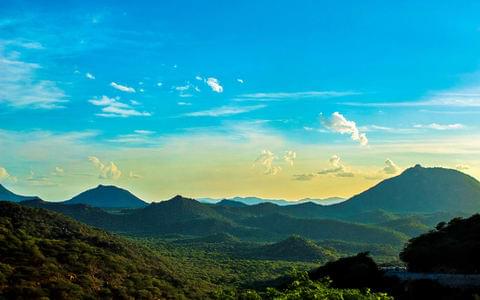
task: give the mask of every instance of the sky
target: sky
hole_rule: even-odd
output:
[[[64,200],[99,184],[111,184],[126,188],[147,201],[159,201],[179,194],[190,197],[213,197],[254,196],[294,200],[303,198],[350,197],[416,164],[453,168],[480,178],[480,25],[478,1],[359,1],[167,1],[42,1],[2,0],[0,4],[0,183],[18,193],[39,196],[47,200]]]

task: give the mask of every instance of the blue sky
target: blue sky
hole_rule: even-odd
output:
[[[0,3],[0,169],[2,183],[20,191],[60,200],[100,181],[130,187],[151,200],[182,193],[192,196],[255,195],[293,199],[304,197],[349,196],[415,163],[456,167],[475,176],[479,175],[478,116],[480,112],[479,65],[480,36],[479,3],[475,1],[403,1],[399,3],[383,1],[227,1],[6,1]]]

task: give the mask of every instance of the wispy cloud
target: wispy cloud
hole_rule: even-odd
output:
[[[110,98],[104,95],[99,99],[90,99],[89,102],[94,105],[102,107],[101,112],[96,114],[97,116],[106,117],[120,117],[143,116],[151,116],[152,113],[139,111],[135,109],[128,104],[119,101],[118,99]]]
[[[115,83],[116,82],[112,82],[111,81],[110,86],[118,90],[129,93],[134,93],[136,92],[134,88],[119,84]]]
[[[412,127],[417,128],[430,129],[443,131],[446,130],[454,130],[463,129],[466,127],[463,125],[458,123],[452,124],[444,124],[433,123],[429,124],[417,124]]]
[[[265,105],[254,105],[252,106],[223,106],[207,110],[200,111],[187,113],[188,114],[184,114],[185,116],[198,117],[216,117],[227,116],[245,113],[260,109],[265,107]]]
[[[63,107],[62,103],[66,102],[66,96],[63,90],[59,88],[55,82],[38,78],[37,70],[41,69],[41,65],[34,63],[25,62],[20,60],[18,52],[7,53],[7,51],[0,43],[0,101],[8,105],[16,107],[36,109],[51,109]],[[30,48],[35,49],[39,49],[33,46],[34,42]],[[28,43],[22,45],[29,47]]]
[[[338,112],[334,112],[329,119],[327,118],[322,118],[322,124],[331,131],[336,132],[342,134],[349,134],[352,140],[357,141],[363,146],[368,145],[368,140],[365,133],[361,133],[357,127],[356,123],[353,121],[347,120],[343,115]]]
[[[358,95],[362,93],[350,91],[306,91],[304,92],[264,92],[245,94],[240,95],[234,100],[239,101],[275,101],[292,99],[309,98],[327,98],[340,97]]]
[[[92,80],[96,79],[94,75],[91,73],[87,72],[85,75],[86,78]]]

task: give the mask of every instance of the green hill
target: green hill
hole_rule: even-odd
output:
[[[333,259],[337,257],[335,251],[320,247],[312,241],[298,236],[291,236],[284,240],[275,243],[262,246],[254,250],[255,257],[261,257],[271,259],[301,261],[320,261],[325,262]]]
[[[164,298],[168,299],[201,298],[202,296],[190,290],[189,285],[176,275],[175,270],[170,262],[142,247],[102,231],[84,225],[58,214],[41,209],[37,209],[6,202],[0,202],[0,294],[7,298],[26,299],[46,298],[57,299],[83,299],[104,298],[125,299],[130,298],[157,299]]]

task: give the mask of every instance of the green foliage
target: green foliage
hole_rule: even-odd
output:
[[[241,291],[231,291],[233,290],[222,291],[217,294],[218,299],[256,299],[295,300],[314,299],[349,300],[392,300],[393,298],[384,293],[374,293],[367,289],[362,290],[354,289],[339,289],[331,287],[331,283],[328,279],[321,281],[317,281],[311,280],[306,272],[298,272],[291,275],[291,281],[285,288],[268,288],[263,292],[257,292],[249,290]]]
[[[175,273],[172,264],[167,260],[147,249],[102,231],[91,228],[57,214],[44,210],[28,208],[10,203],[0,202],[0,294],[10,298],[24,298],[28,299],[45,297],[57,299],[106,298],[140,298],[144,299],[167,298],[175,299],[197,297],[201,295]]]
[[[480,215],[476,214],[466,219],[454,218],[447,224],[443,222],[438,224],[435,230],[412,239],[400,254],[400,258],[405,261],[410,271],[429,272],[473,273],[480,273],[480,241]]]

